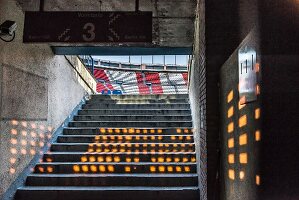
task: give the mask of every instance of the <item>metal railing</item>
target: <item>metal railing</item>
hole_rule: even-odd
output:
[[[129,62],[120,62],[96,59],[89,55],[81,55],[83,56],[79,56],[79,57],[86,66],[92,73],[95,67],[113,68],[122,69],[129,69],[144,70],[165,71],[188,71],[189,66],[190,62],[190,56],[187,56],[188,60],[188,64],[186,65],[182,65],[176,64],[176,55],[175,58],[175,63],[173,64],[166,64],[165,61],[165,54],[164,57],[164,63],[162,64],[155,64],[153,60],[153,55],[152,58],[152,63],[143,63],[141,55],[141,64],[137,64],[131,63],[130,58],[130,56],[128,56],[129,60]]]
[[[93,76],[94,74],[94,66],[95,68],[94,62],[94,58],[93,60],[92,56],[88,55],[82,55],[78,56],[78,57],[85,66],[91,73]]]

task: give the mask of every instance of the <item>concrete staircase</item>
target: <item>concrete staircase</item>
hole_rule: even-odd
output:
[[[15,199],[20,200],[69,200],[92,200],[96,199],[107,200],[193,200],[199,200],[198,179],[197,174],[195,148],[193,136],[189,101],[187,95],[151,95],[141,96],[129,95],[113,96],[93,95],[64,130],[63,135],[59,136],[56,142],[51,145],[51,151],[45,154],[42,162],[37,164],[33,173],[28,176],[25,186],[18,189]]]

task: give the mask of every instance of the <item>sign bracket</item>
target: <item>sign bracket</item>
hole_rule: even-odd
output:
[[[39,11],[42,12],[44,12],[44,0],[40,0],[40,7]]]
[[[135,3],[135,12],[139,12],[139,0],[136,0]]]

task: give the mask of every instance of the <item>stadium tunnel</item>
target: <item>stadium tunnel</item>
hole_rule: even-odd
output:
[[[55,0],[51,1],[35,0],[0,0],[0,23],[9,20],[17,23],[17,30],[12,34],[1,26],[0,57],[0,147],[1,151],[0,174],[1,183],[0,191],[1,199],[39,199],[43,197],[59,199],[65,194],[65,198],[86,199],[96,199],[99,195],[111,200],[128,198],[122,194],[106,188],[121,183],[127,195],[136,199],[143,199],[260,200],[295,200],[299,199],[298,140],[298,126],[299,112],[297,101],[299,94],[299,5],[298,0],[278,0],[270,3],[266,0],[235,0],[231,1],[217,0],[111,0],[92,0],[88,1],[72,0]],[[58,13],[63,11],[80,12],[131,12],[138,16],[151,11],[150,42],[115,42],[116,34],[107,42],[67,42],[68,38],[63,36],[64,42],[55,41],[45,42],[47,36],[38,38],[26,37],[26,17],[28,12],[41,13]],[[105,119],[109,121],[109,111],[117,108],[121,116],[122,102],[126,102],[129,108],[138,108],[139,113],[152,112],[155,101],[159,102],[160,110],[173,116],[166,122],[169,116],[162,118],[156,114],[157,123],[150,118],[140,117],[148,127],[142,127],[139,122],[129,126],[136,113],[127,109],[128,126],[113,127],[112,122],[96,124],[97,132],[89,132],[88,137],[74,130],[73,136],[67,127],[94,126],[94,122],[83,123],[77,119],[85,118],[77,113],[89,112],[83,109],[98,107],[94,103],[106,100],[100,92],[119,90],[121,94],[109,97],[115,108],[105,108]],[[94,59],[95,56],[138,56],[178,55],[188,55],[188,64],[181,69],[168,69],[165,63],[155,66],[130,63],[109,63]],[[115,152],[121,153],[125,147],[128,153],[147,151],[164,153],[169,150],[183,152],[181,157],[145,157],[141,153],[139,157],[103,156],[93,157],[101,151],[111,153]],[[75,141],[84,139],[87,144],[93,133],[92,143],[83,150],[86,155],[79,158],[74,155],[60,158],[59,151],[54,159],[67,159],[66,165],[60,165],[63,161],[54,161],[50,150],[63,151],[81,151]],[[190,112],[186,119],[172,114],[173,104],[182,110],[189,106]],[[151,185],[146,190],[140,189],[133,196],[134,186]],[[173,131],[152,127],[157,126],[172,126]],[[81,183],[90,187],[85,192],[79,187]],[[162,82],[171,85],[166,93]],[[72,142],[59,146],[57,140]],[[83,177],[90,172],[94,173],[88,180]],[[84,174],[82,178],[71,174],[79,172]],[[61,24],[68,20],[67,15],[61,18]],[[151,173],[155,176],[142,176],[142,172]],[[49,20],[43,25],[51,27],[53,23]],[[115,148],[117,141],[126,145]],[[155,164],[141,166],[142,161]],[[157,191],[157,186],[170,186]],[[177,85],[183,85],[182,91],[178,89]],[[158,181],[149,181],[145,178],[151,178]],[[130,85],[129,89],[123,88],[126,84]],[[149,146],[142,146],[141,140]],[[124,179],[122,173],[129,173]],[[131,193],[126,190],[131,185]],[[137,105],[145,102],[150,105]],[[40,180],[46,177],[49,182]],[[167,144],[160,144],[161,139]],[[46,187],[51,182],[53,187]],[[138,143],[132,146],[131,141]]]

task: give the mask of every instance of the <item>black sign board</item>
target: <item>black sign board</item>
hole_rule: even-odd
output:
[[[40,43],[44,42],[63,43],[140,43],[152,43],[152,12],[25,12],[25,19],[23,41],[26,43]]]

